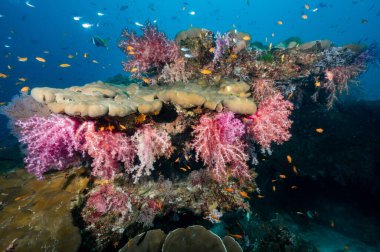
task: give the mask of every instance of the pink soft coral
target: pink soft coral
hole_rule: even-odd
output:
[[[109,212],[113,212],[119,218],[126,218],[128,212],[131,212],[131,198],[129,194],[125,193],[122,189],[115,186],[111,184],[104,184],[91,193],[82,212],[83,218],[85,222],[90,224],[98,222],[100,218]]]
[[[220,182],[224,182],[228,180],[228,173],[232,173],[232,176],[241,179],[250,179],[249,168],[247,164],[248,156],[245,151],[245,145],[241,139],[241,138],[245,131],[245,126],[240,120],[235,118],[233,112],[225,112],[213,117],[204,114],[200,119],[200,124],[195,127],[194,132],[194,140],[191,145],[196,150],[196,158],[197,162],[201,158],[203,162],[207,167],[214,179]]]
[[[171,152],[171,141],[169,135],[165,131],[161,131],[154,128],[149,125],[145,125],[136,131],[136,133],[132,136],[132,140],[136,148],[136,150],[140,163],[130,170],[134,173],[133,175],[135,183],[138,181],[141,176],[146,175],[150,175],[153,169],[153,165],[157,158],[161,156],[170,156]]]
[[[94,122],[89,121],[82,124],[77,134],[78,136],[83,135],[81,150],[93,158],[92,165],[93,169],[92,174],[99,177],[110,179],[116,174],[119,173],[120,168],[120,164],[123,164],[126,171],[129,172],[132,167],[135,156],[135,149],[130,139],[122,133],[113,133],[109,131],[97,131]]]
[[[155,68],[159,73],[166,64],[173,63],[180,55],[179,50],[174,41],[169,41],[164,33],[158,31],[156,27],[148,23],[147,25],[142,28],[144,34],[139,38],[134,32],[124,31],[122,35],[125,39],[119,43],[119,47],[123,50],[130,59],[128,62],[123,63],[125,71],[131,72],[136,77],[140,77],[142,73],[144,73],[153,68]]]
[[[289,118],[294,107],[292,103],[284,99],[280,93],[278,93],[273,96],[265,99],[259,104],[257,112],[249,118],[254,120],[247,127],[248,131],[256,142],[262,147],[262,150],[270,151],[270,147],[272,142],[279,144],[289,140],[291,136],[289,131],[293,122]]]
[[[21,128],[19,141],[22,143],[27,145],[27,154],[25,158],[26,168],[30,173],[34,173],[40,180],[43,174],[48,171],[55,168],[59,170],[63,170],[73,163],[76,151],[80,149],[80,144],[77,139],[76,133],[79,123],[72,118],[60,115],[52,115],[48,117],[44,117],[34,116],[24,121],[20,120],[16,122],[16,125]]]

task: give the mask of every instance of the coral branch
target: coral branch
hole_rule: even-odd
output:
[[[146,175],[150,175],[152,170],[154,169],[153,165],[157,158],[161,156],[165,156],[169,157],[171,153],[171,140],[168,134],[164,131],[160,131],[151,127],[150,125],[145,125],[137,131],[132,137],[133,144],[136,146],[136,152],[140,161],[139,165],[134,166],[130,171],[134,173],[133,175],[135,184],[141,176]]]
[[[272,142],[279,144],[289,140],[291,136],[289,131],[292,124],[292,122],[289,118],[294,107],[292,103],[284,99],[280,93],[279,93],[262,101],[258,106],[258,110],[255,114],[250,117],[254,121],[249,124],[247,128],[249,133],[253,138],[262,148],[262,150],[270,151],[270,147]]]
[[[194,128],[194,140],[191,145],[196,150],[196,160],[198,161],[200,157],[211,173],[213,178],[219,182],[223,182],[227,181],[230,174],[235,177],[241,179],[249,179],[250,177],[247,164],[248,156],[245,152],[245,145],[242,141],[241,138],[245,131],[244,125],[240,120],[235,118],[233,112],[225,112],[211,118],[209,115],[203,115],[200,120],[200,124]]]

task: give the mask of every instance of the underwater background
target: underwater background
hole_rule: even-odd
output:
[[[253,41],[275,45],[291,37],[299,37],[303,42],[325,39],[331,40],[337,46],[353,43],[367,45],[380,44],[380,0],[337,0],[331,1],[305,0],[273,1],[257,0],[191,0],[185,1],[163,0],[159,1],[129,0],[96,1],[81,0],[52,1],[48,0],[0,0],[0,74],[0,101],[3,107],[25,87],[29,88],[42,87],[65,88],[84,84],[99,80],[121,79],[130,75],[122,70],[126,55],[117,47],[124,27],[141,34],[140,29],[148,20],[173,40],[178,32],[193,27],[203,28],[223,33],[234,29],[249,33]],[[228,216],[221,223],[205,226],[219,235],[239,233],[237,240],[242,233],[256,235],[265,232],[273,234],[261,238],[269,243],[290,237],[302,240],[297,250],[288,249],[284,246],[269,246],[265,249],[256,250],[245,240],[239,244],[247,251],[375,251],[380,251],[380,209],[378,201],[380,197],[380,135],[378,129],[380,125],[380,70],[378,62],[357,78],[358,82],[351,85],[348,94],[343,94],[333,109],[326,110],[307,104],[294,111],[291,141],[273,148],[273,153],[254,169],[257,173],[256,184],[265,198],[258,200],[254,198],[249,200],[256,225],[274,225],[264,231],[256,228],[240,213]],[[0,115],[0,172],[5,173],[23,167],[23,153],[18,147],[17,139],[11,135],[7,117]],[[290,177],[273,190],[271,180],[283,174],[282,168],[288,164],[289,154],[302,172],[302,177]],[[50,190],[44,185],[30,182],[33,178],[22,175],[10,175],[9,181],[3,177],[1,183],[9,190],[10,184],[18,185],[17,193],[23,185],[29,184],[27,188]],[[164,229],[165,221],[174,226],[199,224],[191,219],[187,219],[180,225],[175,224],[176,216],[158,221],[157,227]],[[325,132],[322,136],[308,132],[310,128],[323,128]],[[6,216],[12,213],[2,211],[4,202],[1,202],[0,215]],[[82,243],[80,251],[87,251],[90,245]],[[99,38],[104,46],[95,45],[94,38]],[[77,221],[76,226],[84,227],[82,221]],[[66,216],[64,220],[70,222],[70,218]],[[298,190],[289,189],[295,185]],[[43,61],[34,59],[39,56]],[[61,64],[70,64],[62,68]],[[4,229],[2,222],[0,228]]]

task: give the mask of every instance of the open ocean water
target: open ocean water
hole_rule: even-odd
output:
[[[380,251],[380,78],[380,0],[290,0],[286,1],[274,0],[196,0],[178,1],[114,0],[110,1],[90,0],[0,0],[0,141],[0,250],[5,251],[132,251],[160,251],[163,242],[150,250],[140,245],[154,240],[147,230],[162,229],[166,234],[177,228],[200,225],[222,237],[229,235],[236,240],[243,251],[320,251],[324,252],[353,251]],[[260,114],[240,112],[243,105],[233,109],[220,100],[225,110],[208,110],[192,101],[186,108],[188,90],[194,88],[183,79],[167,84],[159,77],[167,62],[163,60],[142,70],[138,56],[147,44],[140,46],[129,37],[121,38],[122,30],[134,31],[142,39],[143,30],[157,27],[175,47],[179,56],[166,65],[186,61],[190,83],[203,87],[209,83],[210,90],[226,83],[248,83],[248,89],[232,94],[228,88],[216,94],[250,99],[256,88],[250,85],[259,79],[273,81],[276,90],[295,106],[290,118],[293,122],[285,141],[274,140],[268,152],[256,137],[249,140],[249,120],[259,120]],[[141,89],[165,90],[180,82],[185,86],[176,103],[168,98],[159,109],[145,112],[139,108],[127,115],[69,113],[63,109],[52,114],[66,114],[50,121],[51,125],[33,125],[25,132],[13,125],[18,120],[26,120],[32,116],[52,116],[46,92],[32,98],[31,92],[35,87],[67,88],[98,81],[124,85],[116,88],[119,95],[133,100],[135,93],[126,88],[137,82]],[[191,144],[197,133],[192,131],[198,126],[211,127],[226,127],[218,139],[238,136],[242,138],[228,145],[244,148],[251,173],[248,184],[242,183],[242,173],[227,181],[233,167],[240,167],[233,158],[227,158],[224,177],[215,177],[220,145],[210,140],[208,156],[198,147],[207,136],[202,136],[195,146]],[[64,118],[77,126],[92,123],[103,139],[113,134],[113,138],[104,143],[93,135],[93,141],[87,134],[79,143],[81,147],[65,150],[69,143],[50,134],[41,146],[33,143],[44,141],[42,131],[59,131],[58,121]],[[126,143],[116,139],[122,135],[135,145],[131,164],[134,168],[126,175],[105,175],[99,169],[127,164],[127,154],[113,151]],[[320,86],[335,80],[336,90],[326,89],[325,97],[332,91],[338,96],[329,109],[320,99],[314,104],[309,98]],[[215,181],[205,185],[201,201],[188,193],[195,191],[193,170],[201,171],[205,169]],[[185,246],[163,245],[163,251],[207,251],[190,241]],[[115,96],[100,88],[89,95],[103,104]],[[220,60],[215,57],[217,49],[217,31],[231,44],[221,46],[223,52]],[[349,76],[348,91],[337,83],[338,74],[334,69]],[[225,115],[229,108],[239,122],[219,119],[218,113]],[[302,45],[317,41],[331,41],[326,48],[322,43],[302,51]],[[39,173],[47,159],[44,147],[51,148],[50,166]],[[309,61],[290,60],[301,52],[311,55]],[[367,50],[366,60],[357,64],[356,57]],[[180,42],[177,32],[199,27],[187,33]],[[323,66],[311,63],[315,57],[324,57]],[[146,172],[138,182],[135,174],[136,168]],[[31,158],[37,159],[27,173],[25,168]],[[358,74],[350,75],[352,65],[359,66]],[[60,164],[76,158],[75,165],[65,166]],[[199,234],[198,243],[212,243]],[[281,73],[276,66],[293,65]],[[254,98],[258,109],[264,106],[262,100]],[[122,66],[128,60],[136,60],[133,66]],[[77,106],[86,106],[87,102],[75,100]],[[219,250],[209,247],[208,251],[236,251],[231,249]],[[164,141],[172,142],[174,147],[165,147]],[[111,184],[113,189],[97,189]],[[145,214],[147,210],[156,211],[154,215]],[[149,53],[158,55],[158,47]],[[267,67],[258,69],[256,62]],[[163,99],[157,94],[150,99]],[[160,143],[151,136],[159,135]],[[236,131],[244,128],[244,136]],[[106,156],[96,156],[104,150]],[[154,60],[145,55],[147,62]],[[47,145],[50,140],[57,144]],[[35,178],[42,174],[43,180]]]

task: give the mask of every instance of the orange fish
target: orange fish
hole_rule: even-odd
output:
[[[137,72],[138,69],[135,67],[131,69],[130,72],[134,73]]]
[[[282,174],[281,174],[278,176],[282,179],[285,179],[286,177],[286,175]]]
[[[142,80],[145,82],[143,83],[150,84],[151,82],[152,81],[148,78],[143,77]]]
[[[114,126],[109,124],[106,128],[106,130],[111,131],[112,131],[116,128]]]
[[[292,169],[295,174],[298,175],[299,173],[295,165],[294,164]]]
[[[212,74],[212,71],[207,69],[202,69],[200,72],[205,75],[209,75]]]
[[[179,157],[173,162],[178,163],[179,161]]]
[[[64,68],[70,67],[72,65],[65,63],[61,64],[60,63],[59,67]]]
[[[260,198],[264,198],[266,196],[262,195],[259,194],[257,197]]]
[[[121,124],[119,124],[119,126],[122,130],[126,130],[127,128],[127,127]]]
[[[135,49],[131,46],[129,44],[126,49],[128,50],[126,51],[131,51]]]
[[[134,55],[137,54],[133,51],[129,51],[128,54],[130,55]]]
[[[307,4],[305,4],[305,9],[309,10],[310,8],[311,7]]]
[[[308,16],[305,14],[300,17],[305,20],[308,19]]]
[[[40,62],[45,63],[46,61],[44,58],[40,57],[35,57],[36,60]]]
[[[224,188],[224,190],[230,193],[233,193],[234,191],[234,189],[232,188]]]
[[[283,21],[280,20],[278,21],[277,22],[278,25],[283,25]]]
[[[20,91],[23,93],[25,93],[29,91],[31,89],[29,87],[25,86],[23,87],[22,87]]]
[[[214,47],[213,47],[209,49],[209,52],[214,53],[215,49]]]
[[[289,155],[287,155],[287,159],[289,163],[292,163],[292,157]]]
[[[0,74],[0,78],[7,78],[8,76],[8,75],[1,73]]]
[[[250,36],[246,35],[243,37],[244,42],[245,41],[248,41],[252,38]]]
[[[141,114],[135,118],[135,122],[136,124],[140,124],[144,122],[146,119],[146,115],[145,114]]]
[[[272,188],[273,192],[277,191],[276,190],[276,186],[273,185]]]
[[[88,53],[84,53],[83,57],[86,58],[88,58]]]
[[[242,235],[236,234],[230,234],[228,235],[236,239],[241,239],[244,237]]]
[[[25,62],[29,59],[26,57],[18,57],[18,61],[23,62]]]
[[[321,86],[321,82],[317,81],[315,83],[315,87],[320,87]]]
[[[181,167],[180,169],[183,171],[187,171],[185,168]]]
[[[246,192],[242,191],[239,192],[239,193],[243,198],[250,199],[250,198]]]
[[[315,131],[318,133],[322,134],[324,131],[324,129],[322,128],[317,128]]]

